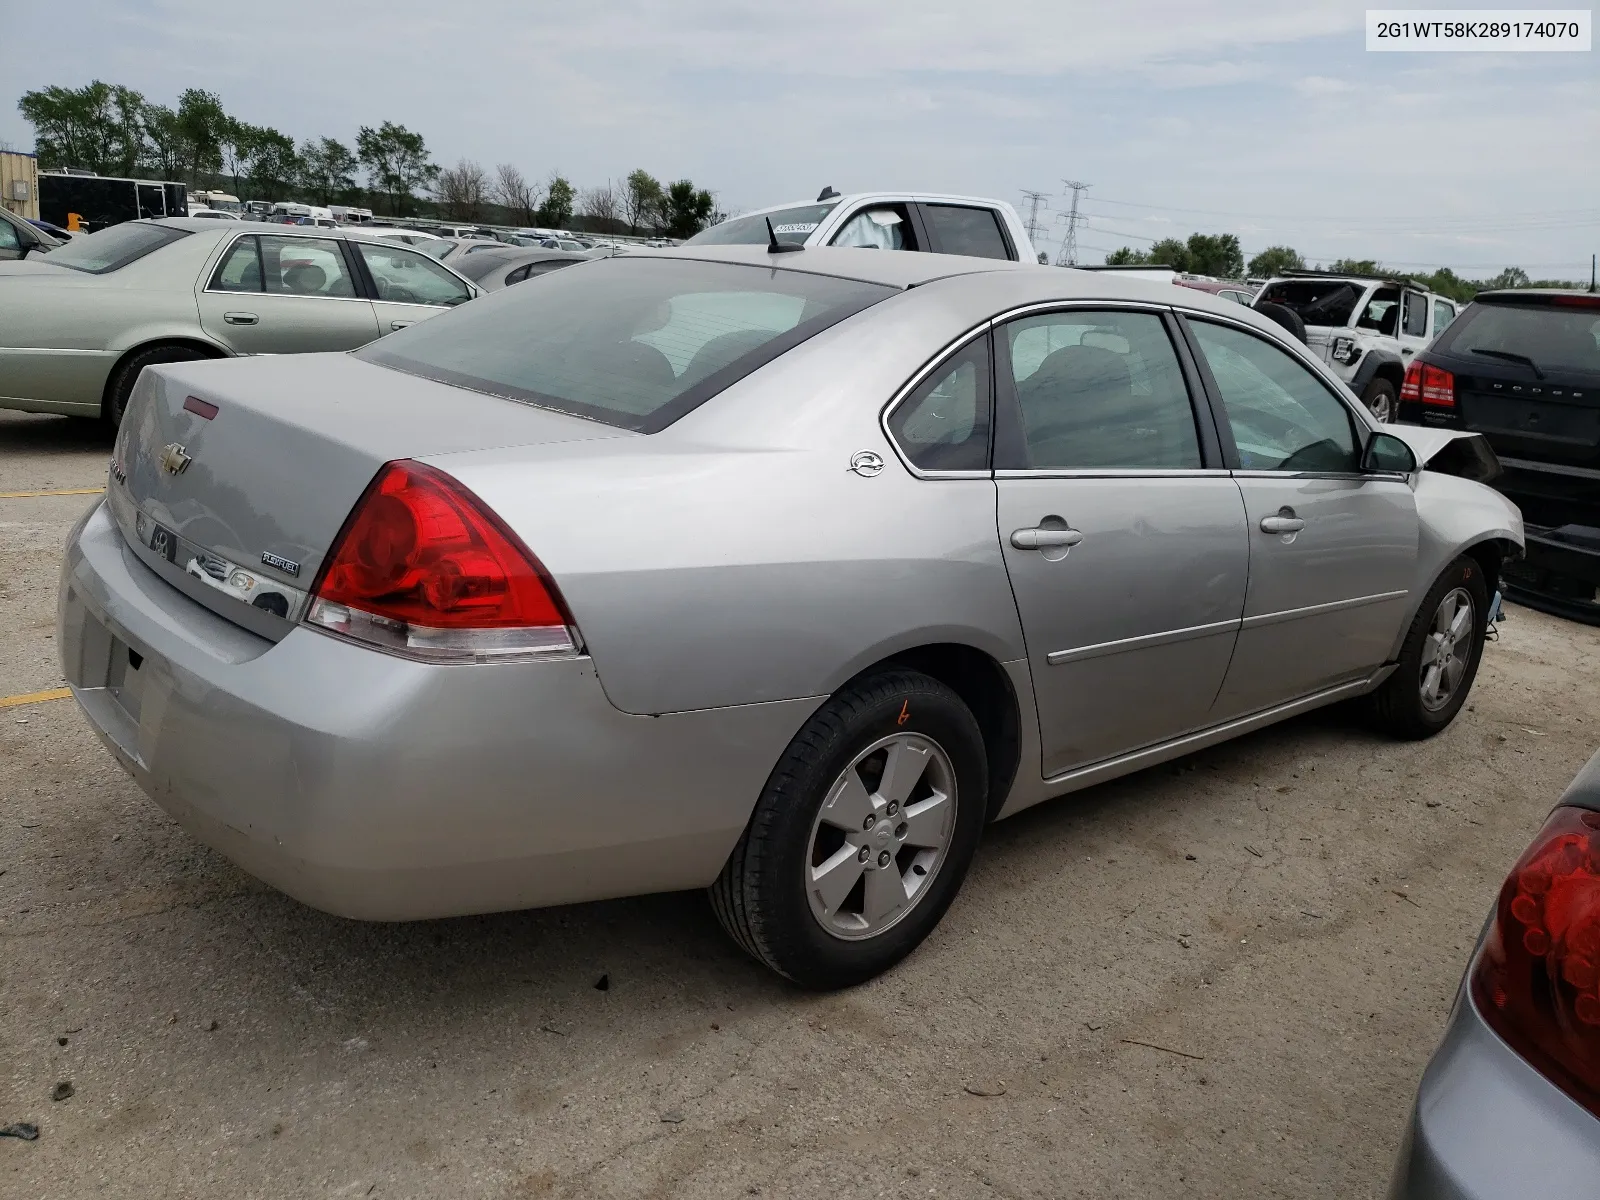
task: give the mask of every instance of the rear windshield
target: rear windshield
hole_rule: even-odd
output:
[[[1341,327],[1348,325],[1357,303],[1365,289],[1348,282],[1334,281],[1299,280],[1274,282],[1257,297],[1257,303],[1267,301],[1284,305],[1295,311],[1307,325]]]
[[[894,294],[895,289],[869,283],[757,266],[629,257],[598,260],[547,276],[537,288],[515,287],[392,334],[356,352],[358,358],[412,374],[645,433],[660,430],[766,362],[839,321]]]
[[[1476,358],[1486,365],[1496,359],[1496,353],[1475,355],[1473,351],[1488,351],[1527,357],[1542,370],[1600,372],[1600,307],[1515,303],[1473,302],[1442,334],[1437,348],[1456,357],[1470,360]]]
[[[736,217],[709,228],[687,240],[686,245],[766,244],[770,241],[767,226],[769,220],[779,241],[801,245],[824,219],[837,201],[795,207],[752,216]]]
[[[95,233],[75,238],[50,252],[48,258],[49,263],[89,273],[102,274],[120,269],[161,247],[189,235],[189,231],[135,220],[112,226]]]

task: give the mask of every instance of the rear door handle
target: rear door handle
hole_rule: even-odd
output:
[[[1011,543],[1015,548],[1031,550],[1075,546],[1083,540],[1082,532],[1074,529],[1034,528],[1015,529],[1010,538]]]
[[[1304,529],[1305,520],[1292,516],[1276,515],[1263,518],[1259,524],[1262,531],[1271,534],[1281,534],[1294,533]]]
[[[415,324],[415,320],[395,320],[390,322],[390,327],[391,331],[397,331]]]
[[[227,312],[223,314],[224,322],[235,325],[255,325],[259,323],[259,318],[257,314],[244,312]]]

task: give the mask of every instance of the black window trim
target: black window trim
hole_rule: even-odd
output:
[[[1227,469],[1239,478],[1277,478],[1371,479],[1378,476],[1358,469],[1354,471],[1295,471],[1248,469],[1243,467],[1218,385],[1191,326],[1192,321],[1203,321],[1227,327],[1252,336],[1284,352],[1294,361],[1305,367],[1343,409],[1354,435],[1358,464],[1375,429],[1360,413],[1360,406],[1352,403],[1324,373],[1322,366],[1306,354],[1292,352],[1281,341],[1245,323],[1217,314],[1195,310],[1175,310],[1175,316],[1201,380],[1207,404],[1221,442],[1222,457]]]
[[[993,478],[997,406],[996,401],[996,362],[992,333],[993,321],[987,320],[963,332],[939,350],[902,385],[879,412],[879,427],[896,456],[911,475],[920,480],[987,479]],[[928,470],[918,467],[893,434],[890,424],[891,415],[903,404],[907,402],[920,386],[980,338],[987,342],[989,443],[986,455],[986,466],[980,469],[944,470]]]
[[[1216,425],[1216,413],[1204,386],[1184,332],[1171,307],[1145,302],[1085,298],[1080,300],[1041,302],[1012,309],[995,317],[991,323],[995,335],[992,353],[995,396],[991,462],[996,479],[1061,478],[1159,478],[1214,477],[1229,468]],[[1058,468],[1003,466],[1002,461],[1026,461],[1021,456],[1022,423],[1009,363],[1001,372],[998,334],[1003,326],[1017,320],[1051,313],[1069,311],[1114,311],[1142,313],[1157,316],[1171,344],[1188,397],[1201,455],[1201,466],[1181,468],[1100,467]]]
[[[1021,261],[1006,222],[998,210],[981,204],[952,201],[948,202],[929,200],[916,202],[913,206],[917,211],[918,227],[926,226],[931,234],[932,224],[924,219],[923,207],[963,208],[976,209],[988,213],[994,221],[1000,233],[1002,243],[1008,257],[1004,260],[992,260],[1017,262]],[[942,245],[930,236],[928,241],[933,252],[943,253]]]

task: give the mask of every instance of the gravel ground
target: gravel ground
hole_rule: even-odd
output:
[[[696,893],[410,925],[365,925],[322,915],[265,888],[177,829],[114,764],[68,699],[0,710],[0,1120],[38,1123],[37,1142],[0,1138],[0,1193],[7,1196],[452,1197],[608,1196],[1353,1197],[1381,1195],[1414,1089],[1500,879],[1598,739],[1587,715],[1600,711],[1600,632],[1514,608],[1459,721],[1429,743],[1397,744],[1369,735],[1339,711],[1313,715],[1021,815],[991,829],[962,895],[927,945],[888,976],[844,994],[801,994],[738,955]],[[94,496],[0,499],[0,697],[60,686],[52,635],[57,563],[67,528]],[[0,491],[94,487],[103,480],[108,438],[71,421],[0,414]]]

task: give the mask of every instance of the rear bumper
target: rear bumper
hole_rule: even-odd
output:
[[[1458,1000],[1443,1040],[1426,1070],[1398,1157],[1389,1194],[1390,1200],[1517,1200],[1534,1195],[1544,1200],[1592,1200],[1600,1188],[1600,1122],[1539,1074],[1486,1026],[1465,989]]]
[[[653,716],[625,715],[608,702],[588,658],[485,666],[418,664],[298,627],[276,644],[244,631],[183,596],[133,557],[102,504],[72,533],[63,569],[58,621],[65,677],[96,732],[148,795],[191,833],[264,881],[319,909],[361,919],[414,919],[547,905],[709,884],[720,869],[781,751],[821,698]]]

